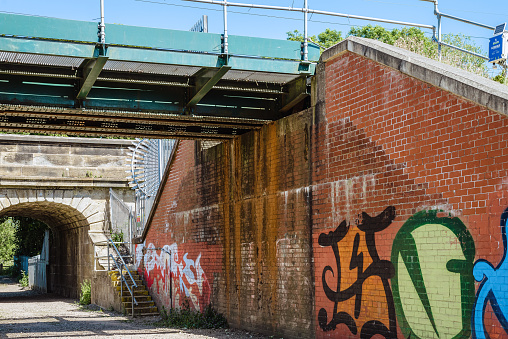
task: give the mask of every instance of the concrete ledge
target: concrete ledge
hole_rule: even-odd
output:
[[[422,56],[415,53],[374,40],[356,37],[348,37],[347,39],[324,51],[319,62],[328,62],[348,51],[365,57],[384,65],[397,70],[402,73],[418,79],[455,94],[500,113],[508,116],[508,86],[500,84],[494,81]]]
[[[6,141],[11,142],[13,141],[27,143],[48,143],[71,144],[83,144],[106,145],[132,146],[132,140],[122,139],[111,139],[91,138],[69,137],[48,136],[34,135],[3,134],[0,134],[0,142]]]
[[[49,188],[64,188],[85,187],[90,188],[94,187],[115,188],[130,188],[129,184],[127,180],[113,180],[106,178],[68,178],[62,177],[62,178],[32,177],[22,177],[18,176],[14,177],[2,176],[0,179],[0,187],[26,187]]]

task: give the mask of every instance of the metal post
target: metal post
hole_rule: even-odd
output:
[[[441,41],[442,37],[441,22],[442,17],[441,16],[438,9],[438,1],[436,0],[434,4],[435,4],[435,13],[437,17],[438,23],[438,53],[439,61],[443,60],[442,59],[442,48]]]
[[[105,43],[105,29],[104,10],[104,0],[100,0],[101,19],[100,26],[100,43],[102,44],[103,54],[104,55],[106,54]]]
[[[203,33],[208,33],[208,17],[207,15],[203,15],[202,19],[203,21]]]
[[[173,309],[173,304],[172,287],[172,251],[170,251],[170,265],[169,270],[170,268],[169,276],[170,282],[169,280],[170,288],[170,299],[171,309]]]
[[[305,0],[304,3],[304,46],[303,50],[304,56],[304,61],[307,62],[308,60],[308,0]]]
[[[225,55],[228,55],[228,36],[227,17],[227,0],[225,0],[223,3],[223,9],[224,29],[224,36],[223,47],[223,51]]]
[[[158,142],[158,157],[159,167],[158,171],[159,177],[159,184],[162,182],[164,169],[164,157],[163,140],[159,139]]]
[[[123,306],[123,286],[122,267],[120,264],[120,275],[119,277],[120,281],[121,285],[120,283],[121,297],[121,302]]]
[[[111,269],[110,262],[110,256],[109,247],[109,243],[107,243],[107,247],[108,263],[108,273]]]

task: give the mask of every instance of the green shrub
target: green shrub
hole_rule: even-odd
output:
[[[168,313],[163,307],[162,314],[162,324],[169,327],[192,329],[196,328],[211,329],[228,328],[228,324],[226,319],[223,315],[219,313],[209,304],[203,312],[195,311],[190,309],[188,300],[184,300],[183,304],[181,309],[170,309]]]
[[[82,305],[87,305],[91,304],[91,282],[88,280],[84,280],[81,284],[81,292],[79,304]]]
[[[118,231],[113,233],[111,233],[111,237],[112,241],[116,243],[117,242],[123,242],[124,240],[124,235],[122,230]]]
[[[21,270],[21,277],[19,281],[19,284],[23,287],[28,287],[29,285],[29,278],[25,271]]]

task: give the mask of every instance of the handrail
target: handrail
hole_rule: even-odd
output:
[[[125,268],[132,282],[132,287],[138,287],[138,286],[128,268],[121,254],[116,246],[114,241],[107,237],[108,261],[108,271],[111,270],[110,261],[110,257],[114,261],[117,268],[119,272],[119,276],[121,277],[120,284],[120,288],[121,302],[123,302],[123,282],[125,282],[127,288],[131,295],[132,300],[131,301],[131,314],[134,318],[134,304],[139,305],[134,295],[133,289],[130,287],[128,282],[126,278],[123,274],[123,268]],[[119,266],[116,258],[108,252],[111,244],[114,249],[120,261],[120,265]]]
[[[120,276],[120,296],[123,303],[123,283],[125,282],[128,290],[131,295],[132,300],[131,304],[132,308],[132,316],[134,316],[134,305],[139,305],[135,297],[133,288],[138,287],[138,286],[126,264],[124,257],[132,258],[135,256],[131,254],[123,256],[117,248],[116,244],[129,244],[124,242],[115,242],[108,238],[104,241],[98,241],[94,243],[94,258],[98,263],[100,258],[107,258],[108,260],[107,271],[112,271],[111,260],[115,263],[116,269]],[[98,255],[97,250],[97,246],[107,246],[107,255]],[[132,283],[129,287],[129,283],[123,273],[124,267],[127,272]],[[114,253],[110,253],[111,244],[114,249],[118,258],[115,258]],[[94,270],[98,271],[95,265]]]
[[[138,305],[138,303],[134,295],[133,291],[129,285],[125,277],[122,272],[123,270],[123,261],[122,259],[122,263],[120,266],[116,265],[121,279],[120,290],[121,297],[120,301],[123,302],[123,283],[121,282],[125,282],[127,288],[131,295],[132,300],[131,303],[132,310],[131,314],[133,318],[134,316],[134,304]],[[110,256],[114,261],[115,259],[113,255],[113,254],[110,254]],[[129,270],[125,267],[127,271],[130,274]],[[133,280],[134,284],[136,284],[135,283]],[[132,286],[135,287],[134,285]]]
[[[124,267],[128,267],[127,266],[122,256],[117,248],[115,244],[112,240],[108,238],[108,240],[112,245],[121,261],[121,262]],[[138,287],[133,277],[128,269],[127,268],[127,272],[129,276],[130,277],[134,287]]]

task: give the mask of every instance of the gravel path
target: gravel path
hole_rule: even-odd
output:
[[[114,312],[103,311],[93,305],[88,309],[84,309],[77,305],[75,300],[62,298],[52,294],[40,294],[34,291],[23,289],[9,278],[0,276],[0,338],[78,338],[82,337],[93,338],[149,338],[198,339],[215,338],[219,339],[266,338],[260,335],[236,330],[183,330],[157,327],[152,323],[161,319],[153,318],[131,319]]]

